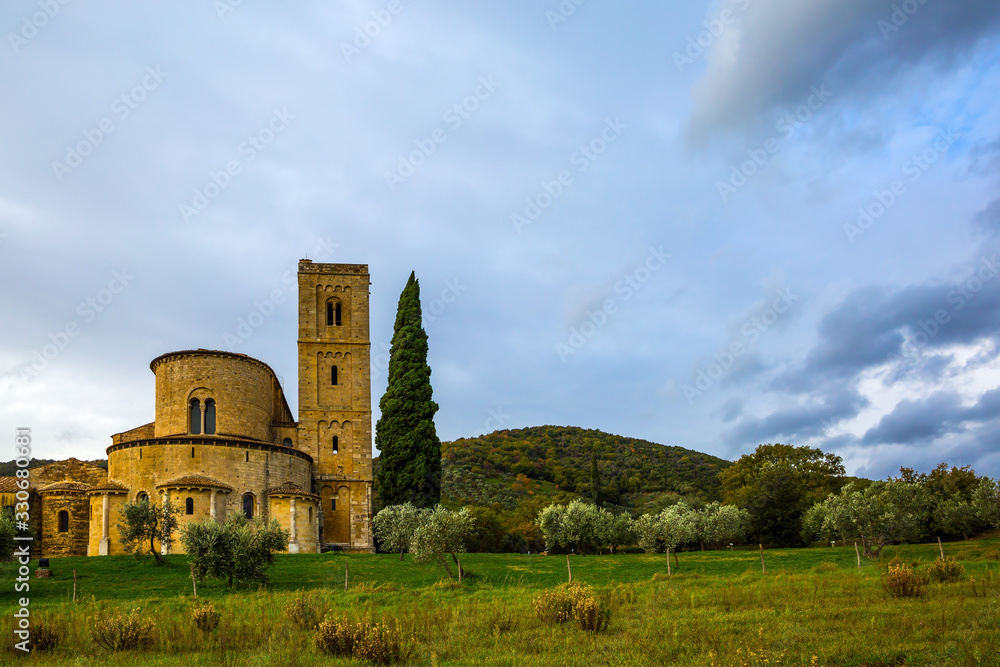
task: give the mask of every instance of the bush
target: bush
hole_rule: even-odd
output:
[[[322,652],[332,656],[345,657],[352,657],[379,665],[388,665],[399,662],[406,662],[409,658],[410,650],[403,641],[398,627],[390,628],[385,622],[371,623],[366,621],[353,623],[345,617],[340,620],[325,620],[318,625],[315,637],[315,644]]]
[[[345,657],[352,656],[356,631],[356,626],[348,621],[346,617],[339,621],[333,620],[325,620],[318,624],[314,641],[316,645],[322,652],[332,656]]]
[[[922,594],[927,581],[925,577],[918,573],[914,572],[913,568],[904,564],[890,565],[882,577],[882,584],[885,590],[894,598],[918,597]]]
[[[321,600],[316,592],[307,592],[299,590],[295,597],[284,609],[289,618],[298,626],[304,630],[313,630],[317,628],[325,615],[328,606]]]
[[[965,567],[953,557],[949,557],[945,559],[938,558],[927,568],[927,574],[932,580],[943,583],[951,583],[956,582],[963,578],[965,573]]]
[[[65,629],[54,624],[42,622],[35,622],[32,626],[30,632],[30,646],[33,651],[46,652],[56,648],[60,640],[65,633]]]
[[[198,629],[205,633],[210,633],[218,627],[221,615],[214,607],[213,603],[207,603],[193,609],[191,615],[194,622]]]
[[[598,632],[606,628],[610,619],[610,608],[600,603],[594,596],[590,587],[582,584],[564,584],[535,598],[533,604],[537,617],[545,624],[562,624],[574,619],[582,629],[592,632]]]
[[[138,608],[127,615],[120,610],[110,615],[104,615],[97,618],[92,629],[92,637],[96,644],[102,648],[114,652],[126,650],[141,650],[149,648],[153,644],[156,625],[152,619],[144,618]]]

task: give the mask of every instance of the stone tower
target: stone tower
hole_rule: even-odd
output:
[[[314,263],[310,260],[301,260],[298,270],[299,312],[298,356],[299,394],[298,448],[313,457],[313,490],[321,496],[320,530],[322,544],[355,550],[373,550],[370,528],[373,478],[372,473],[372,427],[369,316],[369,274],[367,265]]]

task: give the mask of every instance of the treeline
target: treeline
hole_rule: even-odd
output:
[[[498,505],[511,510],[524,495],[555,495],[562,493],[600,500],[605,503],[637,510],[641,502],[639,495],[673,493],[679,497],[688,495],[710,500],[719,500],[721,485],[717,474],[731,462],[692,450],[575,427],[541,426],[514,430],[503,430],[475,438],[464,438],[442,444],[443,488],[448,501],[465,499],[484,506]],[[596,479],[593,468],[596,461],[598,472]]]

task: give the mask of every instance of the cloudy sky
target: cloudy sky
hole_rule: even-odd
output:
[[[420,278],[441,438],[540,424],[578,425],[735,458],[768,441],[817,446],[843,456],[849,472],[881,478],[906,465],[925,470],[942,461],[1000,475],[1000,195],[1000,5],[993,0],[729,0],[689,3],[566,1],[475,3],[348,0],[333,3],[155,2],[135,3],[8,0],[2,6],[0,137],[0,433],[31,426],[37,457],[102,457],[111,434],[153,420],[152,360],[164,352],[198,347],[235,350],[268,362],[283,379],[296,409],[295,289],[287,281],[299,258],[370,265],[373,401],[382,396],[396,300],[411,270]]]

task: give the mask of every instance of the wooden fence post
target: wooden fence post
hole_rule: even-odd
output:
[[[942,542],[940,536],[938,536],[939,549],[940,551],[941,559],[944,560],[945,556],[943,551],[943,547]]]
[[[569,580],[569,583],[572,583],[572,573],[570,563],[570,555],[571,554],[567,553],[566,558],[567,567]]]
[[[857,559],[857,568],[861,568],[860,552],[859,551],[858,546],[856,540],[854,544],[855,547]]]
[[[760,552],[760,556],[762,568],[762,574],[766,574],[766,569],[763,550],[762,543],[759,543]]]

